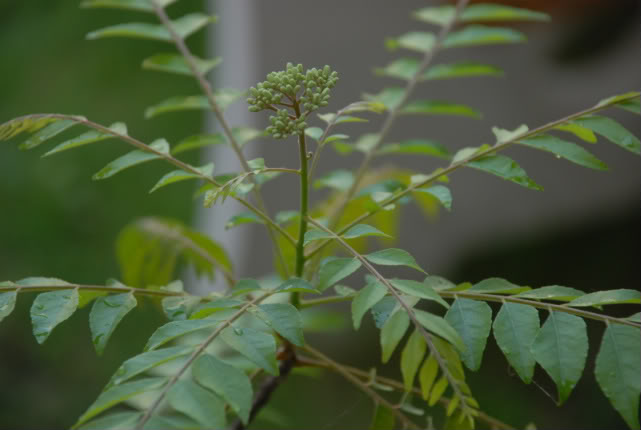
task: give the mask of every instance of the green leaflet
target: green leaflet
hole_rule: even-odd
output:
[[[422,77],[422,79],[430,80],[441,79],[446,79],[464,77],[491,76],[501,76],[505,73],[499,68],[491,65],[469,62],[460,62],[462,63],[446,64],[441,64],[435,65],[429,68]]]
[[[559,396],[559,404],[563,404],[582,375],[588,351],[588,341],[585,322],[582,318],[562,312],[552,311],[538,333],[531,347],[532,354],[536,360],[545,370],[557,385]]]
[[[321,265],[319,269],[319,279],[318,290],[323,291],[343,279],[350,275],[360,268],[362,264],[357,258],[327,258]]]
[[[92,340],[98,354],[102,354],[111,335],[124,316],[138,304],[132,292],[122,294],[118,294],[99,297],[94,303],[89,318],[89,323],[92,335]]]
[[[108,37],[118,37],[137,38],[155,40],[167,42],[173,42],[169,32],[163,25],[157,24],[141,23],[135,22],[110,26],[88,33],[86,38],[91,40]],[[181,38],[185,39],[210,23],[215,22],[217,17],[208,16],[201,13],[191,13],[172,21],[172,26]]]
[[[386,287],[381,282],[371,282],[359,291],[353,299],[351,305],[353,325],[355,330],[359,330],[362,319],[365,313],[383,298],[388,292]]]
[[[502,21],[549,21],[550,17],[546,14],[541,12],[499,4],[474,4],[466,7],[463,11],[459,19],[462,22],[478,22],[487,21],[491,22]],[[429,23],[442,26],[446,25],[454,18],[455,12],[455,7],[448,5],[433,7],[427,7],[417,10],[413,14],[416,19]]]
[[[248,423],[250,410],[252,405],[253,390],[250,380],[244,372],[222,361],[211,355],[207,354],[198,358],[194,363],[192,367],[192,374],[195,380],[220,396],[228,403],[244,424]]]
[[[447,378],[444,374],[433,386],[428,402],[428,406],[432,407],[438,402],[444,393],[450,383]]]
[[[410,267],[422,272],[426,273],[418,264],[414,258],[405,250],[394,248],[389,248],[387,249],[381,250],[364,256],[367,260],[374,264],[380,265],[395,266],[402,265]]]
[[[288,303],[271,303],[267,304],[262,304],[258,306],[260,316],[267,324],[284,338],[298,346],[305,346],[305,341],[303,335],[303,323],[301,315],[295,307]]]
[[[396,298],[390,295],[385,297],[376,303],[371,309],[371,313],[377,328],[382,329],[383,326],[389,318],[394,310],[396,310],[398,305]]]
[[[573,134],[584,141],[590,143],[597,143],[597,138],[593,131],[589,129],[574,123],[565,123],[555,126],[554,129],[560,130],[568,132]]]
[[[158,389],[165,384],[167,378],[161,377],[141,379],[123,384],[114,386],[102,392],[99,396],[83,415],[77,421],[73,428],[77,428],[97,415],[110,408],[135,396],[142,393]]]
[[[596,361],[595,372],[597,382],[614,407],[622,416],[630,428],[639,430],[639,401],[641,390],[641,381],[639,377],[641,373],[641,366],[639,358],[641,354],[641,338],[639,329],[632,327],[615,324],[608,324],[604,334]]]
[[[170,405],[176,410],[192,418],[206,428],[220,429],[226,427],[225,411],[225,407],[224,403],[220,397],[187,378],[176,382],[170,389],[167,394],[167,398]]]
[[[400,104],[405,95],[405,89],[400,87],[387,87],[382,90],[377,94],[364,94],[363,98],[370,101],[380,103],[388,110],[396,109]],[[378,140],[378,134],[369,134],[365,136],[371,136],[374,138],[371,140]]]
[[[31,136],[25,141],[19,145],[19,149],[24,150],[32,149],[63,132],[73,126],[77,124],[77,121],[69,120],[58,120],[50,124]]]
[[[521,140],[517,143],[530,147],[550,152],[567,160],[582,166],[598,170],[607,170],[607,166],[600,160],[583,148],[571,142],[565,141],[553,136],[541,134]]]
[[[449,211],[451,210],[453,199],[450,190],[446,187],[442,185],[435,185],[425,188],[417,188],[412,191],[415,193],[420,193],[429,195],[437,199],[440,204],[442,204],[445,209]]]
[[[461,298],[457,298],[452,305],[446,314],[445,319],[460,335],[466,348],[462,353],[462,359],[466,366],[472,371],[476,371],[480,368],[485,347],[492,323],[492,310],[485,302]]]
[[[393,50],[399,48],[401,48],[424,53],[431,50],[434,46],[437,37],[432,33],[426,32],[418,32],[414,31],[405,34],[395,39],[386,39],[386,48]]]
[[[145,69],[191,76],[192,72],[188,64],[182,55],[167,53],[160,53],[148,58],[143,61],[142,66]],[[218,57],[211,59],[203,59],[193,56],[192,58],[200,75],[205,75],[222,62],[222,58]]]
[[[424,356],[427,349],[427,345],[426,341],[418,330],[414,329],[401,353],[401,372],[403,376],[405,391],[408,392],[412,390],[414,384],[414,380],[419,367],[423,361]]]
[[[189,316],[189,319],[202,319],[207,317],[212,314],[225,309],[234,308],[242,306],[245,302],[236,299],[232,299],[220,298],[222,299],[213,300],[209,302],[204,303],[198,306],[193,310]]]
[[[598,107],[602,106],[613,105],[637,114],[641,114],[640,105],[640,99],[639,97],[641,93],[635,91],[609,97],[600,101],[596,106]]]
[[[125,124],[120,122],[118,122],[109,126],[109,130],[113,131],[114,134],[104,132],[96,130],[90,130],[76,137],[63,142],[59,144],[51,150],[45,153],[42,157],[46,157],[56,153],[93,143],[120,136],[127,136],[127,128]]]
[[[164,175],[153,187],[148,193],[152,193],[158,189],[171,184],[191,179],[201,179],[201,176],[195,173],[189,172],[179,169],[170,172]],[[200,172],[200,174],[208,177],[212,176],[214,169],[214,163],[209,163],[205,165],[200,167],[195,167],[196,170]]]
[[[401,113],[406,114],[421,114],[444,115],[451,115],[464,116],[476,118],[481,118],[482,115],[477,111],[465,105],[450,103],[451,102],[432,100],[419,100],[417,101],[410,102],[401,109]]]
[[[115,385],[119,385],[154,368],[163,364],[192,353],[196,346],[176,346],[143,352],[123,362],[113,375],[105,388],[108,389]]]
[[[128,9],[152,13],[154,11],[152,3],[148,0],[84,0],[80,6],[84,8],[107,8]],[[175,2],[177,0],[155,0],[156,4],[163,8]]]
[[[446,340],[456,347],[459,351],[464,352],[466,349],[465,343],[459,334],[444,318],[424,311],[415,309],[414,312],[417,320],[428,330]]]
[[[263,224],[266,222],[253,212],[247,211],[246,212],[242,212],[235,215],[230,218],[225,224],[225,230],[227,230],[242,224],[253,224],[251,223]]]
[[[641,154],[641,141],[616,121],[610,118],[593,115],[580,118],[571,122],[572,123],[590,129],[613,143],[618,145],[636,154]]]
[[[9,292],[0,293],[0,322],[6,317],[14,310],[17,296],[17,291],[7,291]]]
[[[495,319],[493,326],[493,333],[498,345],[510,364],[515,370],[521,379],[527,384],[531,382],[536,362],[530,348],[539,330],[539,316],[538,312],[535,308],[526,305],[506,302],[502,306]]]
[[[423,282],[423,283],[427,285],[436,291],[448,290],[456,287],[456,285],[444,278],[437,276],[432,275],[426,277]]]
[[[466,165],[495,175],[531,189],[538,190],[544,189],[527,176],[526,172],[513,160],[503,155],[487,155],[473,161],[468,162]]]
[[[567,306],[579,307],[595,306],[617,304],[641,304],[641,292],[637,290],[625,289],[617,289],[615,290],[601,291],[583,295],[571,301]]]
[[[186,138],[181,141],[171,149],[171,154],[175,155],[186,151],[198,149],[202,148],[206,146],[213,145],[223,144],[226,142],[224,136],[218,132],[214,134],[203,134],[191,136]]]
[[[161,114],[186,110],[210,110],[209,100],[204,96],[196,95],[194,96],[182,96],[172,97],[163,101],[156,105],[150,107],[145,110],[145,118],[151,118]],[[244,91],[233,89],[219,89],[214,92],[214,97],[219,108],[222,112],[230,105],[244,95]]]
[[[445,307],[446,309],[450,307],[448,303],[444,300],[430,287],[424,283],[412,280],[393,279],[389,279],[389,282],[397,289],[409,295],[420,298],[433,301]]]
[[[46,340],[56,326],[70,317],[77,309],[79,297],[77,288],[72,289],[40,293],[33,302],[30,313],[33,326],[33,333],[38,343],[41,344]]]
[[[304,132],[306,136],[310,137],[314,140],[317,141],[322,137],[323,131],[324,130],[319,127],[307,127]]]
[[[120,412],[104,415],[99,418],[79,427],[79,430],[107,430],[118,429],[135,428],[136,424],[143,414],[142,412],[137,412],[129,411],[127,412]]]
[[[227,327],[221,331],[220,336],[226,344],[257,365],[262,368],[268,373],[275,375],[279,375],[279,369],[276,360],[276,344],[273,336],[264,332],[250,328],[239,328]]]
[[[371,236],[385,237],[389,238],[390,236],[369,225],[363,224],[357,224],[344,233],[340,237],[347,239],[355,239],[355,238]],[[321,230],[313,229],[306,232],[305,237],[304,245],[316,240],[329,239],[333,239],[334,235]]]
[[[547,286],[522,292],[517,295],[518,297],[532,299],[543,300],[570,301],[585,294],[584,292],[573,288],[555,285],[551,286]]]
[[[422,398],[425,400],[429,399],[432,387],[436,379],[438,372],[439,368],[438,363],[434,356],[435,355],[430,354],[421,367],[419,374],[419,382],[420,382]]]
[[[395,418],[392,410],[380,404],[376,404],[373,417],[368,430],[391,430],[395,429]]]
[[[421,139],[411,139],[397,143],[385,144],[378,150],[377,154],[416,154],[433,156],[445,159],[450,159],[451,155],[446,147],[434,141]]]
[[[161,138],[153,142],[149,145],[152,151],[140,150],[134,150],[118,158],[93,175],[93,180],[99,180],[108,178],[128,168],[150,161],[157,159],[162,158],[162,155],[169,155],[170,145],[166,140]]]
[[[221,311],[206,319],[194,320],[183,320],[170,322],[158,328],[149,339],[143,351],[154,350],[168,342],[181,336],[203,329],[212,329],[218,325],[221,321],[230,316],[230,312]],[[234,314],[232,309],[231,314]]]
[[[318,189],[323,188],[331,188],[340,191],[347,191],[351,186],[354,180],[352,172],[347,170],[335,170],[328,173],[314,182],[314,188]]]
[[[474,46],[481,45],[518,43],[525,42],[527,39],[523,33],[510,28],[492,27],[481,25],[469,25],[460,30],[449,33],[443,43],[443,47],[448,48]]]
[[[400,309],[395,312],[387,319],[382,327],[380,334],[380,340],[382,351],[382,362],[387,364],[397,346],[403,337],[409,326],[410,322],[407,312],[403,309]]]
[[[275,291],[282,292],[298,292],[319,294],[319,290],[313,288],[311,284],[307,281],[300,278],[292,277],[277,287]]]
[[[467,290],[467,291],[471,292],[489,294],[517,294],[531,289],[528,287],[523,287],[513,284],[506,280],[501,278],[488,278],[477,283]]]
[[[352,227],[341,235],[344,239],[353,239],[361,237],[371,236],[384,237],[390,238],[392,237],[369,225],[363,224],[357,224]]]

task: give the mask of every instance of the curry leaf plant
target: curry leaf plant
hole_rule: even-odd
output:
[[[475,169],[535,191],[542,188],[505,150],[513,146],[548,152],[585,168],[601,170],[608,168],[583,145],[603,139],[639,156],[641,141],[608,115],[615,108],[639,115],[639,91],[615,95],[549,123],[510,130],[494,126],[495,143],[467,147],[455,153],[425,136],[392,144],[387,135],[403,115],[441,115],[478,118],[478,111],[459,102],[415,99],[415,88],[445,79],[503,75],[499,67],[473,62],[434,64],[438,54],[447,49],[523,42],[526,36],[509,25],[518,21],[547,22],[545,13],[508,6],[459,0],[456,5],[428,6],[412,12],[423,28],[387,39],[387,45],[400,56],[375,72],[400,82],[338,109],[331,105],[331,93],[340,78],[330,65],[311,67],[290,63],[247,90],[213,89],[205,76],[222,61],[218,58],[200,58],[190,51],[185,40],[218,19],[199,12],[171,18],[165,9],[176,0],[84,0],[83,8],[132,9],[148,15],[146,22],[120,23],[90,32],[87,39],[119,37],[160,41],[174,48],[142,60],[144,69],[192,77],[202,92],[184,97],[172,96],[146,110],[147,118],[192,109],[211,111],[220,125],[219,134],[195,135],[176,143],[160,138],[148,143],[132,135],[123,121],[106,124],[77,115],[57,113],[30,114],[0,124],[0,141],[16,142],[21,150],[52,144],[45,157],[107,140],[119,140],[131,145],[131,151],[106,164],[92,179],[103,180],[147,162],[164,162],[169,168],[149,192],[183,181],[198,181],[204,205],[216,211],[217,203],[233,198],[245,208],[225,223],[226,229],[252,223],[265,227],[273,243],[274,272],[262,279],[248,279],[237,273],[226,249],[215,239],[175,220],[151,217],[131,221],[116,239],[122,279],[92,286],[43,276],[0,282],[0,321],[13,311],[17,301],[36,293],[30,313],[35,339],[41,344],[79,308],[90,306],[89,329],[98,355],[104,352],[119,323],[145,301],[157,302],[168,320],[153,333],[142,351],[124,361],[74,425],[75,429],[243,428],[249,425],[294,368],[313,368],[336,373],[365,394],[374,408],[371,428],[468,428],[513,428],[500,417],[487,415],[467,380],[467,373],[483,371],[485,348],[491,336],[522,383],[530,384],[538,366],[556,386],[555,402],[562,406],[583,376],[592,371],[603,394],[601,402],[611,404],[631,429],[639,429],[641,292],[631,289],[611,289],[588,293],[575,286],[522,286],[498,276],[473,282],[453,281],[426,272],[412,254],[391,244],[395,232],[388,227],[405,203],[430,201],[451,211],[452,193],[442,180],[464,168]],[[356,332],[367,315],[371,315],[379,332],[381,368],[389,361],[400,364],[395,378],[377,376],[377,371],[344,365],[310,342],[308,312],[344,301]],[[242,149],[246,142],[269,136],[299,153],[297,167],[266,166],[264,159],[247,159]],[[298,209],[271,214],[260,195],[270,180],[283,173],[299,184]],[[218,171],[215,159],[196,166],[181,160],[182,153],[213,145],[226,144],[238,158],[242,171]],[[436,157],[443,163],[435,171],[377,170],[371,160],[389,153]],[[180,265],[192,266],[198,275],[223,278],[227,289],[204,295],[191,294],[176,277]],[[243,98],[256,115],[271,114],[265,131],[228,123],[224,109]],[[361,153],[361,162],[353,171],[335,170],[319,178],[315,173],[327,145],[340,153]],[[374,127],[354,139],[343,133],[354,123],[370,122]],[[329,188],[329,198],[318,206],[310,206],[310,193]],[[387,266],[405,266],[406,279],[385,276]],[[588,325],[602,325],[601,339],[588,338]],[[382,247],[368,247],[369,236],[381,238]],[[596,355],[595,366],[585,366],[590,355]]]

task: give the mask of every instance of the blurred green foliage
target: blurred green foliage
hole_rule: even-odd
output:
[[[171,143],[202,130],[202,115],[197,112],[145,120],[143,114],[145,108],[170,96],[198,94],[198,88],[193,79],[140,70],[142,59],[158,52],[171,52],[174,48],[168,44],[117,39],[88,41],[83,38],[89,31],[123,21],[141,21],[153,19],[150,15],[106,10],[85,10],[78,8],[79,0],[37,1],[0,1],[0,50],[2,57],[0,72],[0,123],[23,114],[52,112],[83,115],[96,122],[107,125],[117,121],[126,121],[131,135],[145,142],[164,136]],[[189,223],[192,213],[194,184],[178,184],[148,195],[148,191],[162,175],[172,169],[162,163],[152,163],[107,181],[93,182],[90,177],[110,161],[131,149],[125,143],[110,140],[40,161],[39,156],[52,146],[48,144],[35,151],[23,152],[17,149],[18,140],[0,146],[0,276],[4,280],[15,280],[30,276],[51,276],[81,283],[104,283],[107,278],[120,278],[114,251],[114,242],[119,230],[134,218],[150,214],[177,218]],[[36,344],[28,319],[28,308],[33,297],[20,296],[16,312],[4,321],[0,331],[0,428],[61,428],[70,426],[87,406],[88,399],[95,398],[114,369],[126,358],[141,350],[146,338],[165,318],[152,306],[144,306],[126,319],[101,359],[96,358],[87,325],[88,308],[79,312],[41,347]],[[201,8],[201,2],[183,2],[171,8],[171,12],[179,14]],[[203,53],[205,33],[201,32],[188,40],[194,52]]]

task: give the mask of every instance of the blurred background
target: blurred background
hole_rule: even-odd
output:
[[[608,173],[584,169],[543,153],[516,148],[507,151],[546,191],[535,192],[470,169],[452,174],[453,210],[427,218],[412,204],[403,209],[397,245],[411,252],[427,271],[460,282],[499,276],[518,284],[534,286],[560,284],[588,291],[617,288],[640,288],[639,197],[639,158],[603,140],[588,149],[610,166]],[[126,171],[107,181],[91,182],[92,174],[129,149],[124,143],[110,141],[40,160],[45,148],[22,153],[15,142],[0,145],[0,280],[15,280],[30,276],[52,276],[79,283],[100,283],[119,274],[113,246],[119,230],[136,217],[150,215],[173,217],[197,226],[230,247],[240,277],[262,276],[271,269],[271,248],[261,227],[245,226],[226,232],[219,227],[236,208],[231,204],[204,212],[192,198],[195,184],[177,184],[150,195],[146,192],[168,168],[154,162]],[[491,125],[512,129],[525,122],[532,128],[590,106],[605,97],[641,87],[639,56],[640,3],[635,0],[512,1],[514,5],[543,9],[552,15],[552,23],[515,26],[528,35],[529,44],[486,47],[442,52],[435,63],[468,60],[496,65],[506,70],[506,77],[442,81],[421,85],[416,96],[465,103],[483,112],[483,120],[448,117],[402,118],[395,125],[389,141],[415,137],[433,138],[452,149],[492,142]],[[140,70],[141,60],[168,47],[154,42],[110,39],[88,42],[83,36],[91,30],[120,22],[146,20],[146,15],[116,11],[77,9],[78,0],[34,1],[0,0],[0,122],[28,113],[51,112],[81,114],[99,123],[127,122],[130,134],[146,142],[164,136],[170,143],[216,125],[198,113],[180,113],[145,121],[144,108],[174,95],[195,95],[199,90],[191,79]],[[427,27],[409,17],[409,11],[434,2],[412,0],[401,4],[377,0],[284,1],[219,0],[205,5],[223,19],[208,33],[202,31],[188,40],[195,53],[223,55],[224,63],[217,71],[215,86],[247,88],[290,61],[314,68],[329,63],[341,76],[328,109],[333,110],[399,82],[375,77],[371,71],[400,56],[384,49],[384,38]],[[150,334],[166,317],[150,303],[131,312],[113,337],[103,357],[97,357],[90,340],[86,307],[58,327],[43,346],[38,346],[31,332],[28,313],[33,296],[19,295],[17,309],[0,324],[0,428],[68,428],[96,396],[121,361],[139,352]],[[471,386],[485,411],[521,428],[531,420],[540,428],[625,428],[596,385],[592,372],[602,326],[590,323],[591,349],[584,376],[566,404],[559,410],[543,391],[556,393],[546,374],[537,368],[536,385],[524,386],[512,372],[490,336],[481,373],[468,373]],[[371,403],[338,377],[295,374],[275,393],[273,405],[260,414],[253,428],[273,427],[276,418],[290,428],[364,428],[369,420]],[[334,321],[337,331],[307,336],[312,345],[322,347],[340,361],[364,367],[377,365],[381,357],[371,319],[356,333]],[[297,153],[288,142],[258,141],[247,150],[265,158],[268,166],[296,166]],[[280,177],[264,188],[270,211],[296,209],[296,187]],[[228,112],[233,124],[267,125],[267,115],[248,115],[242,101]],[[358,157],[339,157],[327,148],[318,173],[357,165]],[[427,173],[440,165],[438,161],[400,156],[386,162]],[[227,172],[237,167],[230,150],[185,160],[202,164],[210,157]],[[625,112],[607,112],[638,136],[641,132],[638,118]],[[182,0],[168,9],[172,17],[203,8],[203,2]],[[378,129],[380,118],[372,117],[368,127],[345,127],[339,131],[353,136]],[[397,363],[391,363],[382,373],[398,376]],[[349,278],[348,285],[362,286],[361,274]]]

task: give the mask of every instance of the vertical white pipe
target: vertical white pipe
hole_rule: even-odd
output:
[[[217,24],[211,26],[207,38],[207,47],[208,57],[222,56],[223,61],[215,70],[213,88],[232,88],[245,89],[256,82],[255,27],[252,0],[219,0],[207,2],[208,12],[219,17]],[[225,231],[224,224],[232,215],[245,209],[230,198],[222,205],[218,204],[211,208],[198,207],[195,217],[198,228],[207,233],[218,242],[222,244],[229,254],[234,264],[235,273],[242,276],[247,266],[247,245],[248,237],[244,229]],[[230,147],[216,145],[207,149],[203,155],[203,160],[212,160],[215,164],[215,174],[242,169],[235,154]],[[232,126],[249,125],[251,121],[246,105],[240,102],[228,108],[225,114],[226,119]],[[212,115],[207,115],[207,132],[215,132],[221,129]],[[212,287],[218,290],[225,287],[223,278],[219,276]],[[211,291],[212,285],[202,282],[196,285],[200,291]]]

